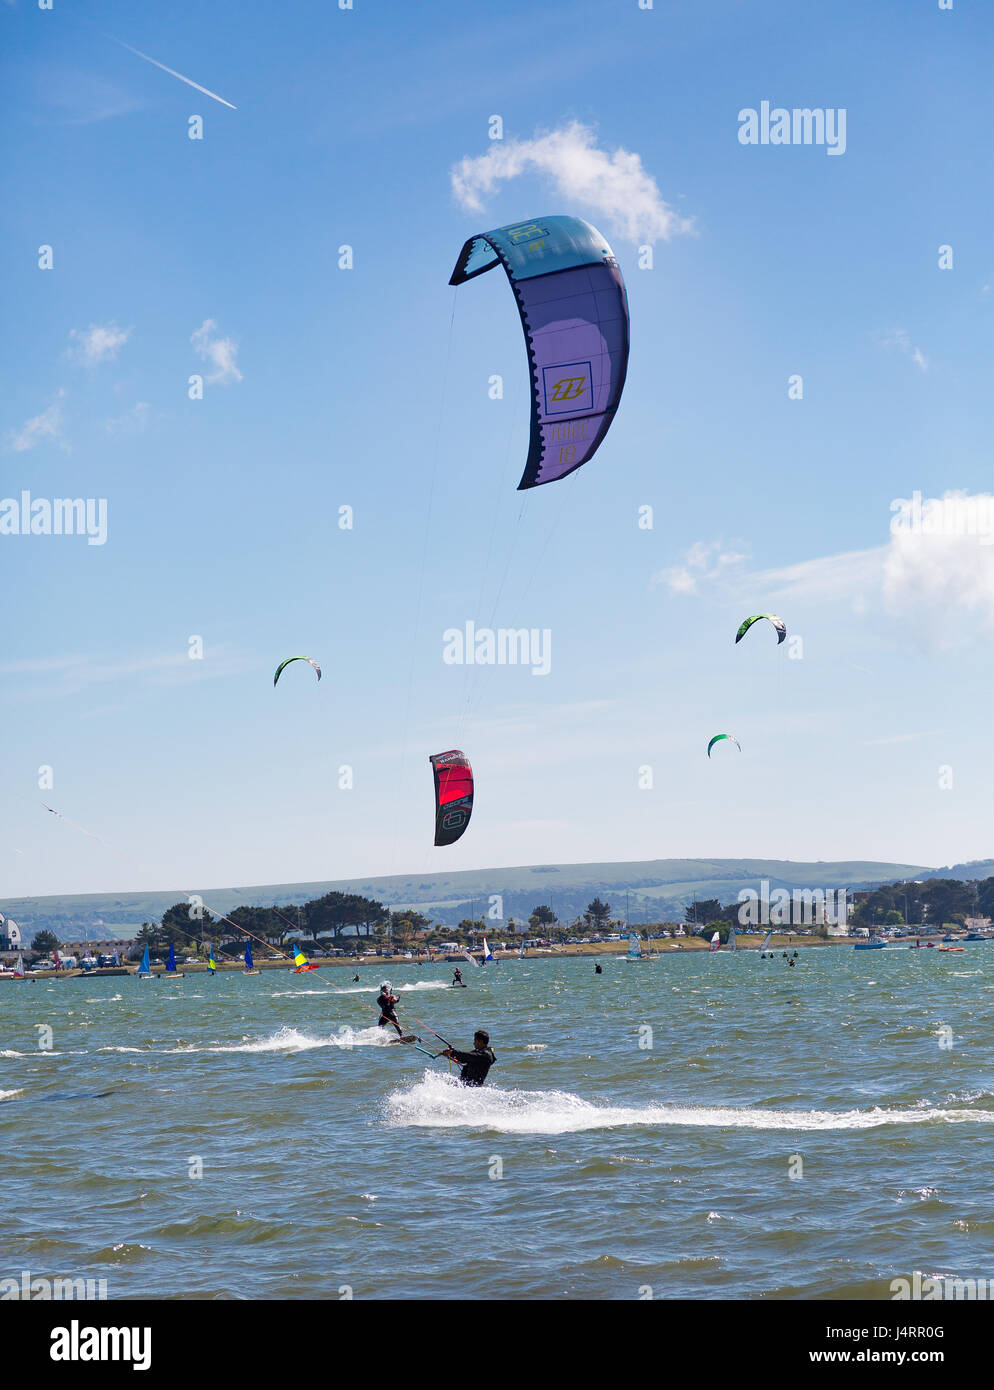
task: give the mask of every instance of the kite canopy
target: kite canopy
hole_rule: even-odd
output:
[[[707,752],[709,758],[713,747],[717,743],[723,740],[728,740],[734,743],[741,753],[741,746],[736,738],[729,734],[724,733],[713,736],[709,742]]]
[[[778,645],[784,641],[787,635],[787,631],[784,621],[776,615],[765,613],[751,616],[744,620],[737,631],[735,642],[738,643],[744,636],[751,626],[762,619],[766,619],[772,623],[778,634]]]
[[[308,662],[314,669],[317,674],[317,679],[321,681],[321,669],[315,660],[306,656],[294,656],[281,662],[277,668],[274,677],[274,687],[276,686],[281,674],[286,667],[293,662],[302,660]]]
[[[624,281],[610,246],[593,226],[577,217],[552,216],[499,228],[470,238],[461,251],[449,283],[457,286],[502,264],[516,296],[527,347],[531,381],[531,431],[529,451],[519,491],[559,480],[591,459],[608,431],[623,391],[629,354],[629,315]]]
[[[460,838],[469,824],[473,804],[474,786],[473,772],[469,761],[461,750],[450,750],[430,757],[434,778],[436,817],[434,845],[439,846],[451,844]]]

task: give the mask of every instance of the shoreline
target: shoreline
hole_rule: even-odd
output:
[[[495,964],[522,959],[534,960],[567,957],[606,957],[628,961],[625,941],[588,943],[551,947],[526,949],[520,957],[517,948],[494,950]],[[470,970],[474,969],[465,956],[448,953],[443,956],[417,957],[365,955],[360,957],[327,959],[315,963],[317,969],[348,968],[355,972],[375,967],[378,974],[393,967],[465,965]],[[0,974],[0,981],[20,979],[36,980],[85,978],[134,977],[138,970],[124,965],[85,970],[77,967],[59,971],[27,972],[23,978],[6,973]],[[702,937],[687,938],[643,945],[643,961],[679,954],[709,953],[709,941]],[[772,937],[768,951],[839,946],[853,947],[858,939],[851,937],[814,938],[786,933]],[[738,934],[738,951],[757,952],[766,933]],[[261,971],[281,970],[294,974],[294,968],[284,959],[276,961],[257,958],[254,969]],[[175,977],[210,973],[205,963],[197,962],[177,971]],[[217,973],[245,973],[242,962],[217,962]],[[164,967],[152,967],[153,978],[169,977]],[[726,945],[717,953],[730,954]]]

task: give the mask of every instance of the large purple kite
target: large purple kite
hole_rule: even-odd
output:
[[[590,460],[608,431],[624,387],[629,349],[629,316],[624,282],[612,250],[594,226],[576,217],[552,216],[476,235],[464,244],[449,283],[456,286],[502,264],[517,298],[528,351],[532,391],[532,414],[529,452],[519,490],[559,480]]]

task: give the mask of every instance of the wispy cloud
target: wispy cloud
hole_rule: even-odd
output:
[[[872,739],[863,741],[864,746],[882,746],[912,742],[946,731],[940,730],[926,730]]]
[[[869,595],[880,595],[887,547],[876,548],[814,558],[791,565],[761,571],[749,577],[750,588],[774,598],[783,598],[813,603],[847,601],[858,603]]]
[[[108,418],[104,423],[104,427],[107,433],[114,436],[125,435],[131,435],[141,433],[147,425],[150,407],[148,403],[139,401],[128,411],[123,416]]]
[[[114,323],[100,324],[92,324],[85,330],[71,330],[70,335],[71,346],[69,352],[72,360],[86,366],[95,366],[107,361],[115,360],[120,349],[130,336],[131,329],[121,329]]]
[[[748,559],[748,552],[727,546],[722,542],[696,542],[686,551],[681,564],[663,569],[652,576],[651,582],[655,585],[664,585],[673,594],[689,595],[699,593],[701,584],[728,578],[731,573],[740,572]]]
[[[897,328],[876,335],[877,341],[881,347],[887,350],[895,350],[908,357],[915,363],[923,373],[928,371],[928,362],[920,348],[913,343],[909,333],[903,329]]]
[[[237,109],[234,105],[215,93],[161,63],[120,40],[114,39],[118,44],[139,57],[189,86],[228,107],[233,110]]]
[[[619,147],[610,152],[597,146],[595,131],[580,122],[574,121],[530,139],[494,141],[485,155],[463,157],[451,170],[452,191],[466,211],[483,212],[485,201],[504,183],[530,172],[539,175],[556,195],[571,205],[581,205],[605,220],[612,232],[630,241],[665,239],[691,229],[691,220],[678,215],[664,200],[654,178],[644,169],[640,155]]]
[[[5,447],[8,452],[21,453],[30,451],[46,441],[58,441],[64,449],[69,447],[63,442],[63,421],[61,400],[65,392],[60,390],[56,399],[40,414],[30,419],[18,430],[9,435]]]
[[[217,323],[212,319],[207,319],[191,336],[191,342],[199,356],[212,364],[213,370],[207,377],[208,383],[224,385],[241,381],[243,377],[236,364],[238,347],[232,338],[221,338],[216,335]]]
[[[871,612],[906,621],[916,641],[937,649],[947,649],[976,639],[977,628],[994,635],[994,545],[984,519],[994,517],[994,495],[950,491],[926,504],[922,529],[899,529],[896,519],[886,544],[868,549],[815,557],[792,564],[753,572],[746,565],[747,557],[719,542],[697,543],[686,552],[683,563],[655,574],[652,581],[665,585],[673,595],[696,596],[709,587],[722,597],[735,598],[748,592],[749,600],[799,605],[844,604],[857,613]],[[978,533],[970,534],[971,517]]]
[[[220,678],[254,669],[256,663],[240,654],[216,644],[204,660],[191,660],[185,649],[163,654],[145,654],[126,659],[102,658],[91,653],[71,653],[47,657],[0,662],[0,676],[5,677],[8,693],[15,693],[20,685],[28,688],[30,677],[43,677],[47,694],[62,695],[109,683],[122,683],[122,693],[127,681],[139,681],[142,685],[162,686],[190,684],[203,679]],[[39,688],[36,681],[29,684],[34,698]]]

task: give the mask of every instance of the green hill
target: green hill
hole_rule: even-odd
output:
[[[682,919],[685,906],[695,899],[719,898],[723,903],[734,901],[740,888],[757,888],[764,878],[775,888],[859,889],[897,880],[941,876],[970,878],[981,876],[976,864],[942,872],[925,866],[868,861],[804,862],[757,859],[662,859],[658,860],[585,864],[550,864],[320,882],[275,884],[197,890],[208,908],[225,914],[240,905],[258,906],[300,904],[331,891],[361,894],[395,908],[414,906],[442,924],[453,925],[463,917],[487,914],[491,897],[500,896],[503,918],[524,922],[537,904],[550,905],[561,921],[572,921],[596,895],[610,903],[616,915],[625,915],[625,893],[632,922]],[[62,939],[73,939],[85,934],[92,939],[134,934],[137,922],[158,920],[182,896],[177,891],[71,895],[1,900],[0,910],[20,924],[26,940],[40,929],[49,929]]]

